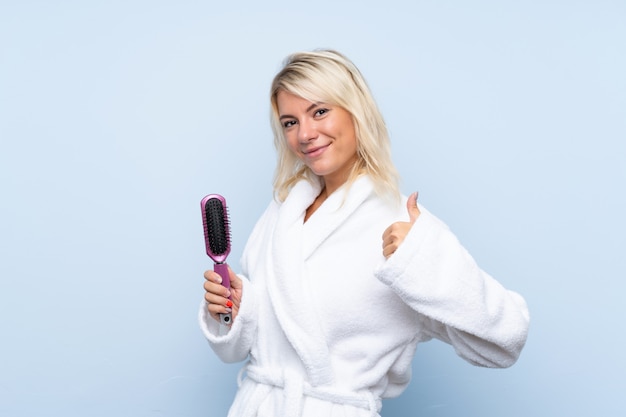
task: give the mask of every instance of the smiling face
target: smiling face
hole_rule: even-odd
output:
[[[357,160],[357,142],[353,120],[349,112],[338,106],[321,103],[315,103],[281,90],[276,97],[279,117],[289,149],[308,167],[318,176],[323,177],[328,193],[332,192],[346,182],[353,166]]]

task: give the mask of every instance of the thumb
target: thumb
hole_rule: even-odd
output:
[[[414,223],[420,215],[420,211],[417,205],[418,192],[413,192],[409,197],[406,205],[410,220],[410,223]]]
[[[239,277],[236,273],[232,271],[232,270],[229,265],[228,268],[229,276],[230,280],[231,288],[238,289],[242,287],[241,279]]]

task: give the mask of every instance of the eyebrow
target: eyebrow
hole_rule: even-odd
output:
[[[306,114],[314,108],[321,105],[322,104],[321,102],[318,102],[311,104],[305,111]],[[296,117],[287,114],[285,115],[283,115],[279,116],[279,120],[281,120],[287,118],[294,118]]]

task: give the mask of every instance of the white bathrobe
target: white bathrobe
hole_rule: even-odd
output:
[[[229,417],[314,417],[379,416],[382,398],[397,396],[406,388],[411,376],[411,362],[418,343],[436,338],[452,345],[459,356],[476,366],[507,367],[515,362],[526,340],[530,315],[521,295],[506,289],[481,269],[445,225],[420,205],[421,214],[396,252],[386,261],[382,253],[382,233],[395,221],[408,221],[405,196],[402,203],[387,202],[377,196],[369,177],[360,177],[356,182],[333,193],[305,223],[305,211],[319,193],[321,186],[301,180],[292,190],[284,203],[271,203],[254,228],[242,256],[243,295],[239,313],[231,328],[224,327],[210,317],[203,303],[200,312],[200,324],[213,350],[225,362],[249,360],[240,373],[239,390],[229,413]]]

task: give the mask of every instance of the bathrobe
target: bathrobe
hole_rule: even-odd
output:
[[[505,288],[480,268],[445,224],[420,205],[420,215],[395,253],[386,260],[382,253],[382,233],[392,222],[409,220],[405,201],[387,201],[377,196],[370,178],[362,175],[350,186],[345,185],[334,193],[304,222],[305,211],[321,191],[321,186],[304,180],[296,184],[283,203],[272,202],[254,227],[241,259],[243,290],[239,312],[231,327],[222,326],[209,315],[203,302],[199,317],[200,325],[211,347],[224,362],[248,360],[239,375],[239,387],[228,417],[366,417],[379,416],[382,398],[398,396],[410,382],[412,358],[419,343],[435,338],[450,344],[459,356],[472,364],[488,367],[508,367],[516,361],[526,340],[529,318],[526,303],[520,295]]]

